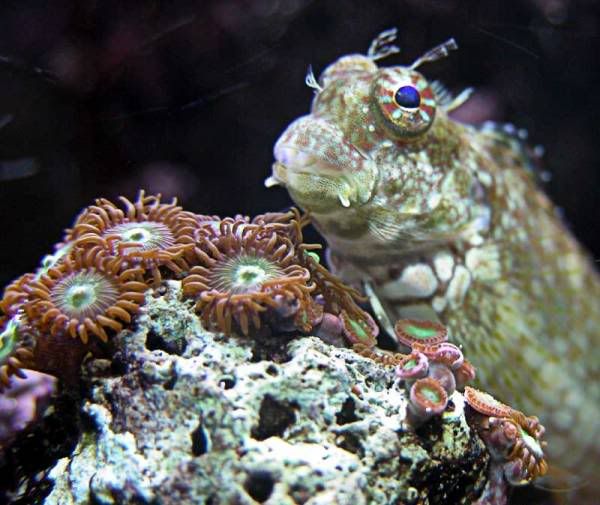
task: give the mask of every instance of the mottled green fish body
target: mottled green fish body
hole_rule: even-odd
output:
[[[375,61],[382,55],[377,48],[364,55],[344,56],[325,69],[318,82],[311,76],[306,80],[316,90],[310,114],[293,122],[276,142],[273,174],[266,183],[284,185],[296,203],[310,213],[316,227],[328,241],[332,266],[346,280],[368,290],[384,326],[403,316],[439,320],[449,327],[452,341],[459,344],[476,367],[479,384],[499,398],[528,413],[538,415],[547,427],[550,461],[585,476],[591,461],[600,461],[600,279],[589,258],[556,215],[555,208],[537,186],[531,171],[532,153],[518,138],[492,127],[476,128],[453,121],[446,114],[466,99],[466,94],[454,99],[437,83],[430,83],[414,68],[444,53],[442,45],[411,66],[379,67]]]

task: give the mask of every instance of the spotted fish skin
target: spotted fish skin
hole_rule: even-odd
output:
[[[331,267],[347,281],[366,289],[384,326],[403,316],[439,320],[449,327],[451,337],[476,366],[479,386],[527,413],[536,413],[547,427],[550,461],[585,476],[590,461],[600,461],[600,280],[592,262],[558,218],[555,207],[538,187],[531,170],[531,152],[520,140],[494,128],[478,128],[453,121],[447,114],[463,100],[453,99],[437,84],[431,83],[416,69],[420,61],[410,66],[379,67],[378,54],[344,56],[325,69],[319,80],[307,79],[315,94],[310,113],[289,125],[275,145],[273,172],[265,183],[285,186],[293,200],[311,215],[313,222],[328,242]]]

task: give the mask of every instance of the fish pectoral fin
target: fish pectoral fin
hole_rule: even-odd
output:
[[[401,233],[402,228],[397,223],[395,219],[390,216],[388,212],[380,212],[368,217],[368,222],[369,232],[382,243],[388,243],[397,240]]]

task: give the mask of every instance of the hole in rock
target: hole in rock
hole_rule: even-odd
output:
[[[236,385],[236,381],[235,377],[231,376],[224,376],[219,379],[218,383],[222,389],[227,390],[231,389]]]
[[[169,354],[182,355],[185,351],[187,344],[186,340],[181,336],[176,336],[166,333],[160,333],[151,328],[147,333],[146,342],[146,348],[151,351],[160,350],[167,352]]]
[[[294,338],[294,334],[280,334],[275,336],[266,336],[255,340],[252,351],[251,362],[267,361],[271,361],[275,363],[284,363],[290,361],[291,357],[288,352],[288,344]]]
[[[249,474],[244,484],[246,491],[253,499],[260,503],[262,503],[269,499],[273,491],[275,482],[270,472],[263,470],[257,470],[249,473]]]
[[[294,410],[298,405],[294,403],[290,403],[279,401],[268,394],[262,400],[259,411],[259,423],[251,430],[251,436],[257,440],[264,440],[272,436],[282,436],[286,429],[296,421],[296,416]]]
[[[279,374],[279,370],[278,369],[274,364],[270,364],[265,370],[267,374],[272,376],[276,376]]]
[[[357,454],[362,456],[364,452],[362,446],[360,439],[357,435],[353,433],[348,432],[342,434],[336,441],[336,445],[341,448],[345,450],[354,454]]]
[[[355,409],[355,402],[352,397],[349,396],[344,402],[340,411],[336,415],[336,421],[338,425],[342,425],[357,421],[360,419],[356,416]]]
[[[398,343],[395,337],[388,334],[382,329],[379,334],[377,338],[377,346],[382,349],[393,351],[398,351]]]
[[[208,444],[209,444],[207,436],[201,423],[199,423],[195,430],[191,432],[192,448],[192,454],[195,456],[200,456],[208,452]]]
[[[177,382],[178,378],[175,372],[173,370],[170,377],[163,385],[164,390],[173,390]]]
[[[118,352],[113,355],[110,366],[111,373],[115,375],[126,375],[129,371],[129,364],[125,355],[121,352]]]

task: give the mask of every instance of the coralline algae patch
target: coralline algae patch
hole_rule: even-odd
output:
[[[154,504],[308,504],[471,503],[485,487],[489,456],[480,438],[466,425],[460,394],[451,395],[452,406],[442,415],[414,431],[406,424],[407,399],[391,367],[384,367],[349,350],[332,346],[315,337],[281,341],[276,347],[247,338],[228,337],[204,331],[188,300],[183,302],[179,281],[167,281],[166,286],[148,295],[134,328],[120,332],[113,340],[116,352],[111,362],[99,358],[86,364],[83,380],[90,388],[83,409],[90,421],[71,455],[58,461],[49,476],[55,483],[45,505],[149,503]]]

